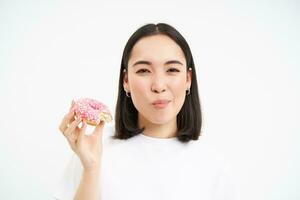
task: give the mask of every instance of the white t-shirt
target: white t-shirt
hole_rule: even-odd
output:
[[[181,143],[176,137],[163,139],[146,136],[143,133],[126,140],[112,139],[103,135],[103,146],[102,163],[100,176],[101,186],[100,190],[101,196],[101,200],[236,200],[231,171],[222,156],[220,156],[203,141],[201,135],[198,141],[192,140],[188,143]],[[60,181],[53,196],[54,199],[65,200],[69,200],[73,199],[80,182],[82,170],[83,169],[79,158],[74,154],[70,160]],[[113,134],[112,127],[110,133],[104,132],[102,133],[108,136]]]

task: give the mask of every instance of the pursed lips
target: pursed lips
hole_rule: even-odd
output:
[[[170,100],[167,100],[163,99],[164,100],[157,100],[152,103],[154,105],[156,105],[163,104],[161,105],[166,104],[170,102]]]
[[[155,109],[163,109],[167,107],[170,101],[171,103],[171,100],[164,99],[160,99],[155,101],[152,103],[152,104]]]

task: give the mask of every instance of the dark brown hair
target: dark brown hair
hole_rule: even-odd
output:
[[[188,68],[192,68],[192,81],[190,89],[190,94],[186,96],[184,103],[177,116],[177,139],[185,143],[191,140],[197,140],[200,136],[202,124],[202,115],[200,105],[196,75],[194,63],[191,51],[185,39],[176,29],[169,25],[164,23],[159,23],[157,24],[147,24],[141,27],[133,33],[133,34],[129,39],[124,49],[121,64],[119,77],[118,96],[115,114],[115,131],[114,139],[127,139],[143,132],[145,127],[139,128],[137,123],[138,121],[138,112],[133,104],[131,98],[126,97],[126,94],[123,88],[123,80],[124,74],[123,69],[127,70],[129,57],[133,46],[142,38],[149,36],[161,34],[168,36],[180,46],[185,56],[188,72]]]

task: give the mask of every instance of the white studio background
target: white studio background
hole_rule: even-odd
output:
[[[113,113],[116,101],[119,71],[123,49],[129,37],[136,29],[145,24],[164,22],[172,25],[180,31],[189,43],[194,57],[204,118],[203,127],[203,137],[225,154],[232,165],[238,182],[241,200],[293,200],[300,199],[300,158],[300,122],[300,71],[299,44],[300,26],[299,1],[193,1],[160,1],[156,0],[146,3],[139,1],[91,1],[0,1],[0,169],[0,199],[7,200],[29,199],[33,200],[50,199],[52,189],[58,180],[71,153],[68,144],[57,128],[61,119],[68,110],[72,99],[79,97],[90,97],[98,99],[106,103]]]

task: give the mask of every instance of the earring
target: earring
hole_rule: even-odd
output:
[[[186,90],[186,95],[189,95],[190,93],[190,88]]]
[[[130,92],[124,91],[126,92],[126,95],[129,99],[131,97]]]

